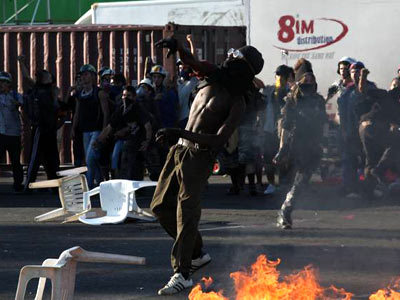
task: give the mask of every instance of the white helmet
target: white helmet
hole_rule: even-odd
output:
[[[340,74],[339,71],[339,65],[342,63],[346,63],[350,66],[352,64],[357,62],[358,61],[350,57],[345,56],[341,58],[338,63],[337,73]]]
[[[148,78],[146,78],[140,81],[139,86],[141,86],[143,84],[148,86],[152,88],[153,89],[154,89],[154,85],[153,85],[151,80]]]
[[[107,67],[102,67],[99,72],[98,75],[99,73],[100,77],[102,77],[107,75],[111,75],[111,76],[115,75],[114,69],[113,71],[111,68]]]

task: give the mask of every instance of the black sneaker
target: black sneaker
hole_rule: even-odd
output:
[[[161,289],[158,291],[158,295],[170,295],[178,293],[185,289],[193,286],[193,282],[192,279],[185,279],[182,275],[181,273],[175,273],[170,279],[168,283]]]
[[[253,185],[249,185],[249,192],[250,196],[257,196],[258,194],[257,189],[255,184],[251,184]]]
[[[291,212],[287,210],[281,210],[278,212],[277,223],[277,227],[284,229],[291,229],[292,227],[292,223]]]
[[[233,186],[231,187],[227,190],[226,195],[230,196],[235,195],[239,195],[240,193],[240,188],[238,188]]]
[[[211,260],[211,256],[207,253],[202,253],[201,257],[192,260],[189,274],[191,275],[198,270],[203,267],[210,263],[212,259]]]

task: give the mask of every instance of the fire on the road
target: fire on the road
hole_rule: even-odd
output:
[[[317,281],[315,270],[310,266],[305,267],[302,271],[286,276],[281,281],[279,278],[280,274],[277,268],[281,260],[273,261],[269,261],[265,255],[260,255],[257,260],[252,266],[250,272],[234,272],[229,275],[234,280],[236,296],[235,300],[315,300],[319,299],[324,300],[328,300],[339,299],[348,300],[352,299],[353,294],[332,286],[328,288],[323,288]],[[192,290],[189,295],[189,300],[230,300],[223,295],[223,291],[215,292],[204,292],[200,284],[198,284]],[[400,286],[400,280],[390,288],[383,289],[370,296],[369,300],[400,300],[400,293],[396,291]],[[203,278],[204,285],[208,288],[212,283],[212,278]]]

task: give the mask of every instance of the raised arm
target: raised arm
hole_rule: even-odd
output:
[[[147,56],[145,60],[144,73],[144,77],[143,79],[148,77],[151,69],[153,65],[153,62],[150,56]]]
[[[24,81],[27,84],[28,88],[32,88],[33,87],[35,82],[34,81],[30,76],[29,71],[26,66],[25,61],[25,56],[23,55],[21,55],[17,57],[17,61],[19,62],[21,69]]]
[[[194,43],[193,39],[191,34],[189,34],[186,36],[186,40],[188,41],[190,48],[190,50],[191,54],[196,58],[194,59],[198,59]]]
[[[167,59],[171,55],[177,52],[179,53],[180,58],[184,64],[189,66],[196,72],[206,75],[215,70],[210,68],[211,64],[207,62],[203,61],[199,61],[189,50],[184,47],[181,41],[173,36],[165,38],[157,42],[156,46],[160,48],[165,48],[169,49],[167,55]]]

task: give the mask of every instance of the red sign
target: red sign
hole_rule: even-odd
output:
[[[279,28],[278,33],[277,33],[279,41],[285,44],[289,43],[298,45],[301,48],[291,48],[273,45],[274,47],[291,52],[302,52],[319,49],[329,46],[341,40],[348,33],[348,26],[341,21],[336,19],[324,18],[320,18],[313,20],[300,20],[291,15],[284,15],[278,20]],[[315,35],[316,26],[321,22],[333,22],[341,27],[340,33],[336,36],[326,35]]]

